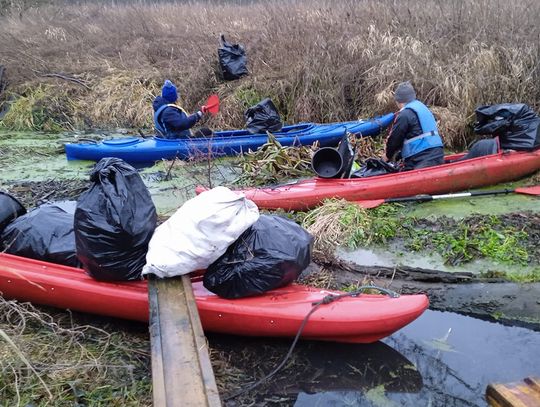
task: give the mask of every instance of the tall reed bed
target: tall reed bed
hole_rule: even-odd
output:
[[[417,89],[419,98],[434,106],[449,147],[463,147],[470,139],[474,108],[482,104],[520,101],[540,108],[540,3],[532,0],[501,1],[497,0],[355,1],[283,0],[263,2],[243,2],[205,1],[178,3],[155,2],[95,3],[45,5],[0,17],[0,61],[5,66],[9,83],[6,98],[28,97],[33,85],[44,82],[50,85],[47,89],[71,89],[62,93],[71,118],[70,124],[76,127],[151,126],[151,98],[157,93],[164,77],[177,82],[185,108],[193,109],[202,104],[209,92],[218,92],[223,100],[222,114],[208,124],[219,128],[234,128],[243,126],[243,110],[254,101],[270,95],[287,122],[310,121],[323,122],[354,119],[393,110],[392,90],[397,82],[410,79]],[[216,77],[216,51],[220,32],[247,47],[250,75],[238,81],[225,83]],[[51,72],[66,74],[81,79],[89,88],[57,78],[39,76]]]

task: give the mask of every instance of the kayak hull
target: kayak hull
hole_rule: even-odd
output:
[[[102,315],[146,322],[149,314],[147,287],[146,281],[113,283],[95,281],[80,269],[0,253],[0,291],[5,298]],[[201,281],[193,280],[193,288],[203,328],[207,331],[248,336],[294,337],[307,313],[313,308],[311,304],[334,292],[295,284],[254,297],[231,300],[221,298],[204,289]],[[395,299],[387,296],[366,294],[357,297],[347,297],[319,307],[308,320],[302,335],[303,339],[358,343],[370,343],[390,335],[420,316],[429,305],[426,295],[403,295]]]
[[[259,208],[294,210],[306,210],[320,205],[324,199],[339,198],[351,201],[372,200],[413,196],[420,194],[437,194],[461,191],[517,180],[540,170],[540,149],[532,152],[515,152],[501,153],[415,170],[364,178],[348,179],[331,179],[315,178],[280,186],[264,188],[251,188],[238,191],[256,203]],[[463,155],[454,155],[446,158],[451,161]],[[197,194],[205,189],[198,187]]]
[[[255,150],[267,142],[268,138],[266,134],[251,135],[247,130],[233,130],[231,131],[218,131],[210,138],[170,139],[151,137],[146,139],[134,137],[105,140],[99,143],[85,142],[65,144],[65,151],[68,160],[89,160],[98,161],[105,157],[116,157],[132,163],[148,163],[164,159],[185,159],[201,157],[206,157],[209,153],[213,157],[237,155],[251,150]],[[345,128],[352,133],[362,136],[371,136],[379,134],[381,130],[387,127],[394,118],[392,113],[369,120],[365,120],[326,124],[303,123],[284,127],[281,131],[274,134],[283,146],[290,146],[311,145],[318,141],[322,147],[337,145],[344,133]]]

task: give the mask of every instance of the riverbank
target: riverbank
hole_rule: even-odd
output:
[[[4,68],[0,89],[3,115],[1,126],[13,130],[36,130],[53,131],[92,128],[112,129],[118,127],[151,129],[151,102],[166,77],[178,84],[182,106],[191,111],[199,107],[210,93],[218,93],[222,101],[221,114],[204,124],[214,128],[243,128],[245,109],[266,97],[271,97],[285,122],[325,122],[350,120],[393,111],[392,89],[399,80],[412,80],[420,98],[432,107],[440,123],[441,133],[448,148],[463,149],[472,138],[471,125],[477,105],[517,100],[539,108],[540,83],[537,65],[540,5],[521,0],[491,8],[474,1],[454,3],[427,2],[383,3],[372,0],[334,3],[324,1],[237,2],[209,3],[204,1],[187,4],[173,3],[102,3],[66,4],[59,0],[43,2],[41,6],[22,7],[0,17],[0,60]],[[218,39],[220,33],[245,46],[250,74],[238,81],[224,82],[216,73]]]

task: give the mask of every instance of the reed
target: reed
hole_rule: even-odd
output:
[[[68,86],[76,86],[69,99],[76,108],[68,110],[71,122],[94,127],[125,127],[150,126],[150,101],[166,77],[178,83],[183,105],[190,110],[198,109],[210,92],[218,92],[222,99],[222,113],[207,124],[216,128],[243,128],[243,111],[248,103],[266,96],[272,97],[286,122],[351,120],[393,110],[392,89],[398,81],[411,80],[417,89],[419,98],[435,108],[447,146],[453,148],[464,147],[472,138],[471,124],[475,107],[484,104],[519,101],[540,108],[540,28],[537,23],[540,12],[540,3],[528,0],[505,2],[498,0],[404,1],[346,0],[338,2],[323,0],[287,0],[264,2],[215,2],[201,1],[183,3],[141,2],[48,4],[38,7],[20,7],[0,19],[0,59],[5,66],[10,90],[18,94],[21,87],[38,82],[49,84],[55,92]],[[238,81],[225,83],[216,77],[216,51],[220,32],[247,47],[250,75]],[[90,88],[69,84],[62,79],[38,76],[51,71],[85,79]]]

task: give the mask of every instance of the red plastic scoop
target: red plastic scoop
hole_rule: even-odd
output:
[[[219,98],[217,94],[214,94],[210,95],[207,101],[205,106],[207,111],[213,116],[215,116],[219,111],[219,102],[220,104]]]

